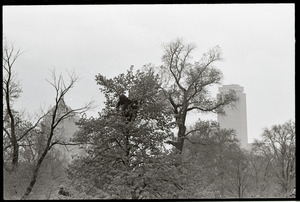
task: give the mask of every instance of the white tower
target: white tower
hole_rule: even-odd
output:
[[[218,121],[220,125],[221,128],[228,128],[235,129],[237,137],[240,141],[241,143],[241,147],[246,149],[248,145],[247,124],[246,100],[246,95],[247,94],[243,93],[244,88],[239,85],[235,84],[230,84],[232,85],[224,85],[221,87],[219,87],[219,94],[225,93],[229,91],[231,89],[235,91],[239,99],[239,101],[235,103],[235,107],[227,106],[224,109],[226,114],[224,115],[218,115]]]

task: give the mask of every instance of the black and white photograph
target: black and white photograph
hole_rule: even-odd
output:
[[[296,200],[295,63],[295,3],[215,3],[171,4],[112,4],[60,5],[2,5],[2,23],[3,149],[3,200],[86,200],[140,199],[249,200]]]

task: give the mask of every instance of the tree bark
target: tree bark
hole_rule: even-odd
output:
[[[10,120],[11,136],[11,142],[13,147],[12,162],[12,171],[14,171],[16,170],[18,166],[19,154],[19,147],[17,139],[15,132],[15,121],[13,113],[11,108],[10,101],[10,85],[9,87],[11,80],[11,69],[9,69],[7,82],[6,85],[6,92],[5,96],[6,102],[7,112],[9,116]]]
[[[12,164],[12,171],[16,171],[18,167],[19,157],[19,146],[17,140],[13,140],[13,149]]]
[[[182,125],[179,125],[178,136],[177,144],[177,148],[180,152],[181,153],[183,149],[184,143],[184,139],[186,130],[186,126],[184,124],[180,124]]]
[[[18,166],[19,156],[19,147],[18,142],[15,131],[15,121],[14,116],[11,109],[10,104],[10,100],[9,102],[10,97],[9,93],[7,93],[6,98],[6,102],[8,114],[10,118],[11,138],[11,142],[13,147],[12,162],[12,171],[14,171],[16,170]],[[7,92],[9,91],[9,87],[7,85]]]
[[[35,185],[39,170],[44,159],[48,152],[48,151],[50,148],[51,147],[47,146],[44,151],[43,153],[39,159],[36,166],[35,167],[32,178],[31,179],[30,183],[26,190],[26,191],[22,197],[21,200],[23,200],[27,199],[32,190],[34,186]]]

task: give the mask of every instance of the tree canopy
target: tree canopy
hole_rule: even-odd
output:
[[[165,78],[162,83],[163,93],[168,100],[171,106],[178,130],[177,135],[177,141],[169,141],[169,143],[173,145],[182,153],[185,138],[190,133],[186,131],[186,123],[187,113],[190,111],[196,111],[208,113],[208,112],[219,113],[224,113],[223,107],[227,105],[233,105],[238,99],[233,90],[216,98],[214,98],[210,95],[209,86],[216,84],[220,84],[222,77],[222,72],[214,66],[216,62],[221,61],[221,52],[220,47],[217,46],[206,53],[204,53],[200,60],[193,62],[191,60],[192,56],[192,52],[195,48],[195,45],[191,44],[187,44],[181,39],[177,39],[164,45],[164,52],[162,59],[163,64],[160,68],[162,78]]]
[[[74,109],[68,107],[63,98],[74,85],[78,78],[74,73],[69,73],[69,82],[65,82],[64,78],[52,71],[52,80],[48,82],[55,89],[54,106],[35,120],[25,119],[20,111],[14,110],[13,103],[21,94],[21,87],[14,76],[13,65],[21,53],[4,45],[3,64],[4,73],[3,88],[4,111],[3,116],[4,189],[5,199],[173,199],[291,197],[290,193],[295,185],[295,123],[291,121],[264,129],[261,136],[263,140],[256,140],[248,150],[242,149],[235,130],[221,128],[217,121],[200,119],[188,126],[186,121],[189,112],[224,114],[224,106],[234,106],[238,99],[233,90],[215,97],[211,94],[210,86],[222,84],[222,71],[215,66],[222,60],[221,48],[217,46],[205,53],[197,61],[192,61],[192,54],[196,47],[194,44],[187,44],[181,39],[177,39],[163,45],[162,66],[148,64],[137,70],[132,66],[124,73],[108,78],[102,73],[95,75],[95,82],[105,97],[104,108],[100,109],[96,117],[89,117],[84,113],[92,107],[92,102],[80,108]],[[82,114],[81,118],[75,120],[79,130],[75,132],[71,140],[61,136],[65,133],[61,127],[62,122],[78,113]],[[55,149],[55,145],[80,145],[80,150],[66,167],[60,151]],[[67,195],[61,195],[57,188],[66,190]]]

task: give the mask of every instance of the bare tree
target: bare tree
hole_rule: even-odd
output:
[[[225,178],[226,182],[222,181],[223,186],[227,190],[228,190],[231,195],[239,198],[243,198],[245,197],[250,185],[252,180],[251,175],[251,169],[249,165],[248,156],[238,147],[232,151],[226,159],[225,170]]]
[[[268,198],[274,194],[270,194],[270,190],[274,190],[274,184],[272,178],[272,169],[273,155],[269,147],[264,144],[265,143],[260,141],[256,139],[252,145],[249,161],[252,170],[253,186],[252,197],[264,197]]]
[[[3,129],[5,137],[8,137],[9,140],[7,145],[4,146],[4,151],[12,147],[12,171],[15,171],[17,169],[19,161],[19,146],[20,148],[19,142],[31,132],[37,126],[40,121],[45,115],[40,116],[35,123],[25,129],[21,131],[17,131],[17,127],[21,122],[19,115],[13,108],[13,103],[20,95],[22,91],[20,83],[16,80],[16,75],[13,70],[14,64],[21,54],[20,50],[15,50],[14,45],[9,46],[6,42],[3,47],[3,62],[2,66],[4,75],[3,76],[3,92],[4,108],[3,119],[4,125]]]
[[[270,130],[266,128],[262,135],[264,141],[259,143],[268,148],[272,155],[273,174],[276,180],[275,182],[281,186],[282,192],[285,197],[288,197],[288,193],[293,187],[293,181],[295,178],[295,135],[296,137],[295,130],[295,122],[289,121],[281,125],[276,125],[272,126]]]
[[[36,182],[37,178],[41,165],[45,158],[48,153],[54,145],[58,144],[62,144],[66,145],[67,143],[54,138],[56,134],[55,130],[59,125],[62,121],[75,115],[79,113],[83,113],[92,108],[92,101],[80,108],[74,109],[69,108],[65,108],[61,111],[60,107],[63,101],[64,96],[68,93],[78,79],[75,73],[69,73],[69,82],[66,84],[61,74],[58,77],[53,69],[52,74],[52,81],[48,81],[54,88],[56,93],[55,98],[55,103],[52,109],[49,113],[50,116],[49,129],[47,132],[46,144],[42,151],[34,168],[32,177],[30,182],[24,194],[21,199],[27,199],[33,188]]]
[[[222,74],[220,70],[213,66],[216,62],[221,60],[221,52],[218,46],[203,55],[200,61],[191,62],[191,52],[195,49],[195,45],[191,44],[185,44],[182,39],[178,39],[165,45],[162,60],[164,64],[161,68],[162,76],[165,79],[163,87],[163,91],[166,97],[169,101],[174,113],[174,115],[178,129],[177,137],[177,141],[168,141],[167,143],[171,144],[177,148],[181,153],[187,135],[191,133],[186,131],[186,119],[188,112],[192,111],[224,113],[223,106],[232,104],[238,100],[233,91],[215,99],[210,96],[208,87],[214,84],[219,84],[222,78]]]

